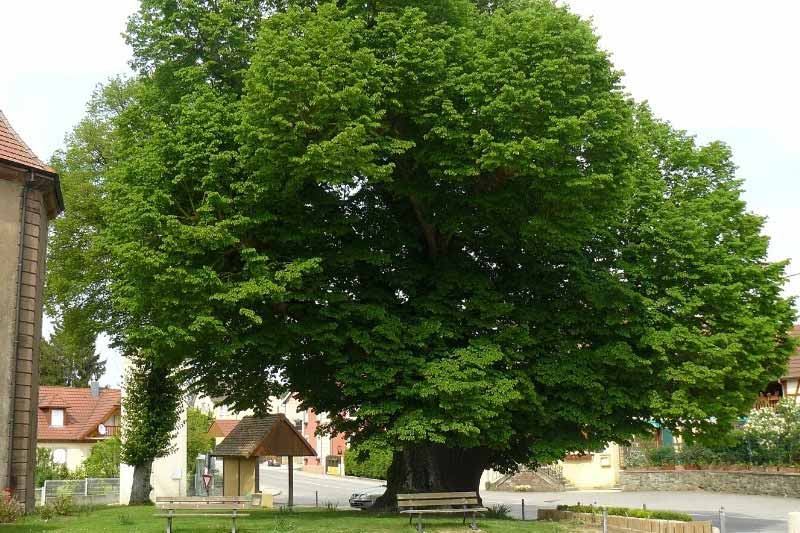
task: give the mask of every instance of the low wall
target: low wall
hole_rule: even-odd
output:
[[[800,474],[796,473],[737,471],[696,470],[674,471],[635,469],[627,469],[620,472],[620,487],[626,491],[691,491],[698,490],[728,493],[800,497]]]
[[[609,533],[661,532],[678,533],[712,533],[712,525],[710,521],[696,522],[684,522],[615,516],[607,516],[607,524]],[[538,509],[537,520],[548,520],[557,521],[566,520],[571,521],[576,520],[589,525],[598,526],[602,525],[602,514],[580,513],[550,509]]]

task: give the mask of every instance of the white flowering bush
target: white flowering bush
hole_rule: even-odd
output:
[[[762,464],[795,464],[800,463],[800,406],[792,400],[783,399],[772,409],[753,409],[742,429],[751,447],[753,461]]]

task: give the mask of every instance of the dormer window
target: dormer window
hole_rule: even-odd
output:
[[[51,424],[50,422],[51,427],[64,427],[64,409],[57,408],[51,410]]]

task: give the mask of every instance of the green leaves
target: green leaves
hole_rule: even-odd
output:
[[[161,368],[177,368],[188,385],[243,409],[266,409],[269,395],[292,390],[309,406],[332,414],[331,430],[349,432],[353,442],[407,449],[429,442],[470,449],[490,467],[558,460],[566,451],[589,451],[644,430],[651,419],[687,430],[714,431],[744,412],[762,384],[778,375],[792,346],[785,333],[793,318],[791,303],[780,296],[784,264],[768,264],[761,219],[746,212],[728,148],[718,142],[702,147],[631,102],[589,24],[548,1],[448,2],[170,2],[147,0],[129,28],[140,77],[105,89],[75,133],[62,160],[68,216],[56,225],[52,305],[83,309],[121,345]]]

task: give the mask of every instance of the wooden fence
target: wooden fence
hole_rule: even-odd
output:
[[[712,533],[712,526],[711,521],[686,522],[652,519],[648,519],[618,516],[608,516],[608,533],[615,533]],[[538,509],[537,519],[542,520],[558,521],[563,520],[575,520],[589,525],[602,526],[602,514],[580,513],[550,509]]]

